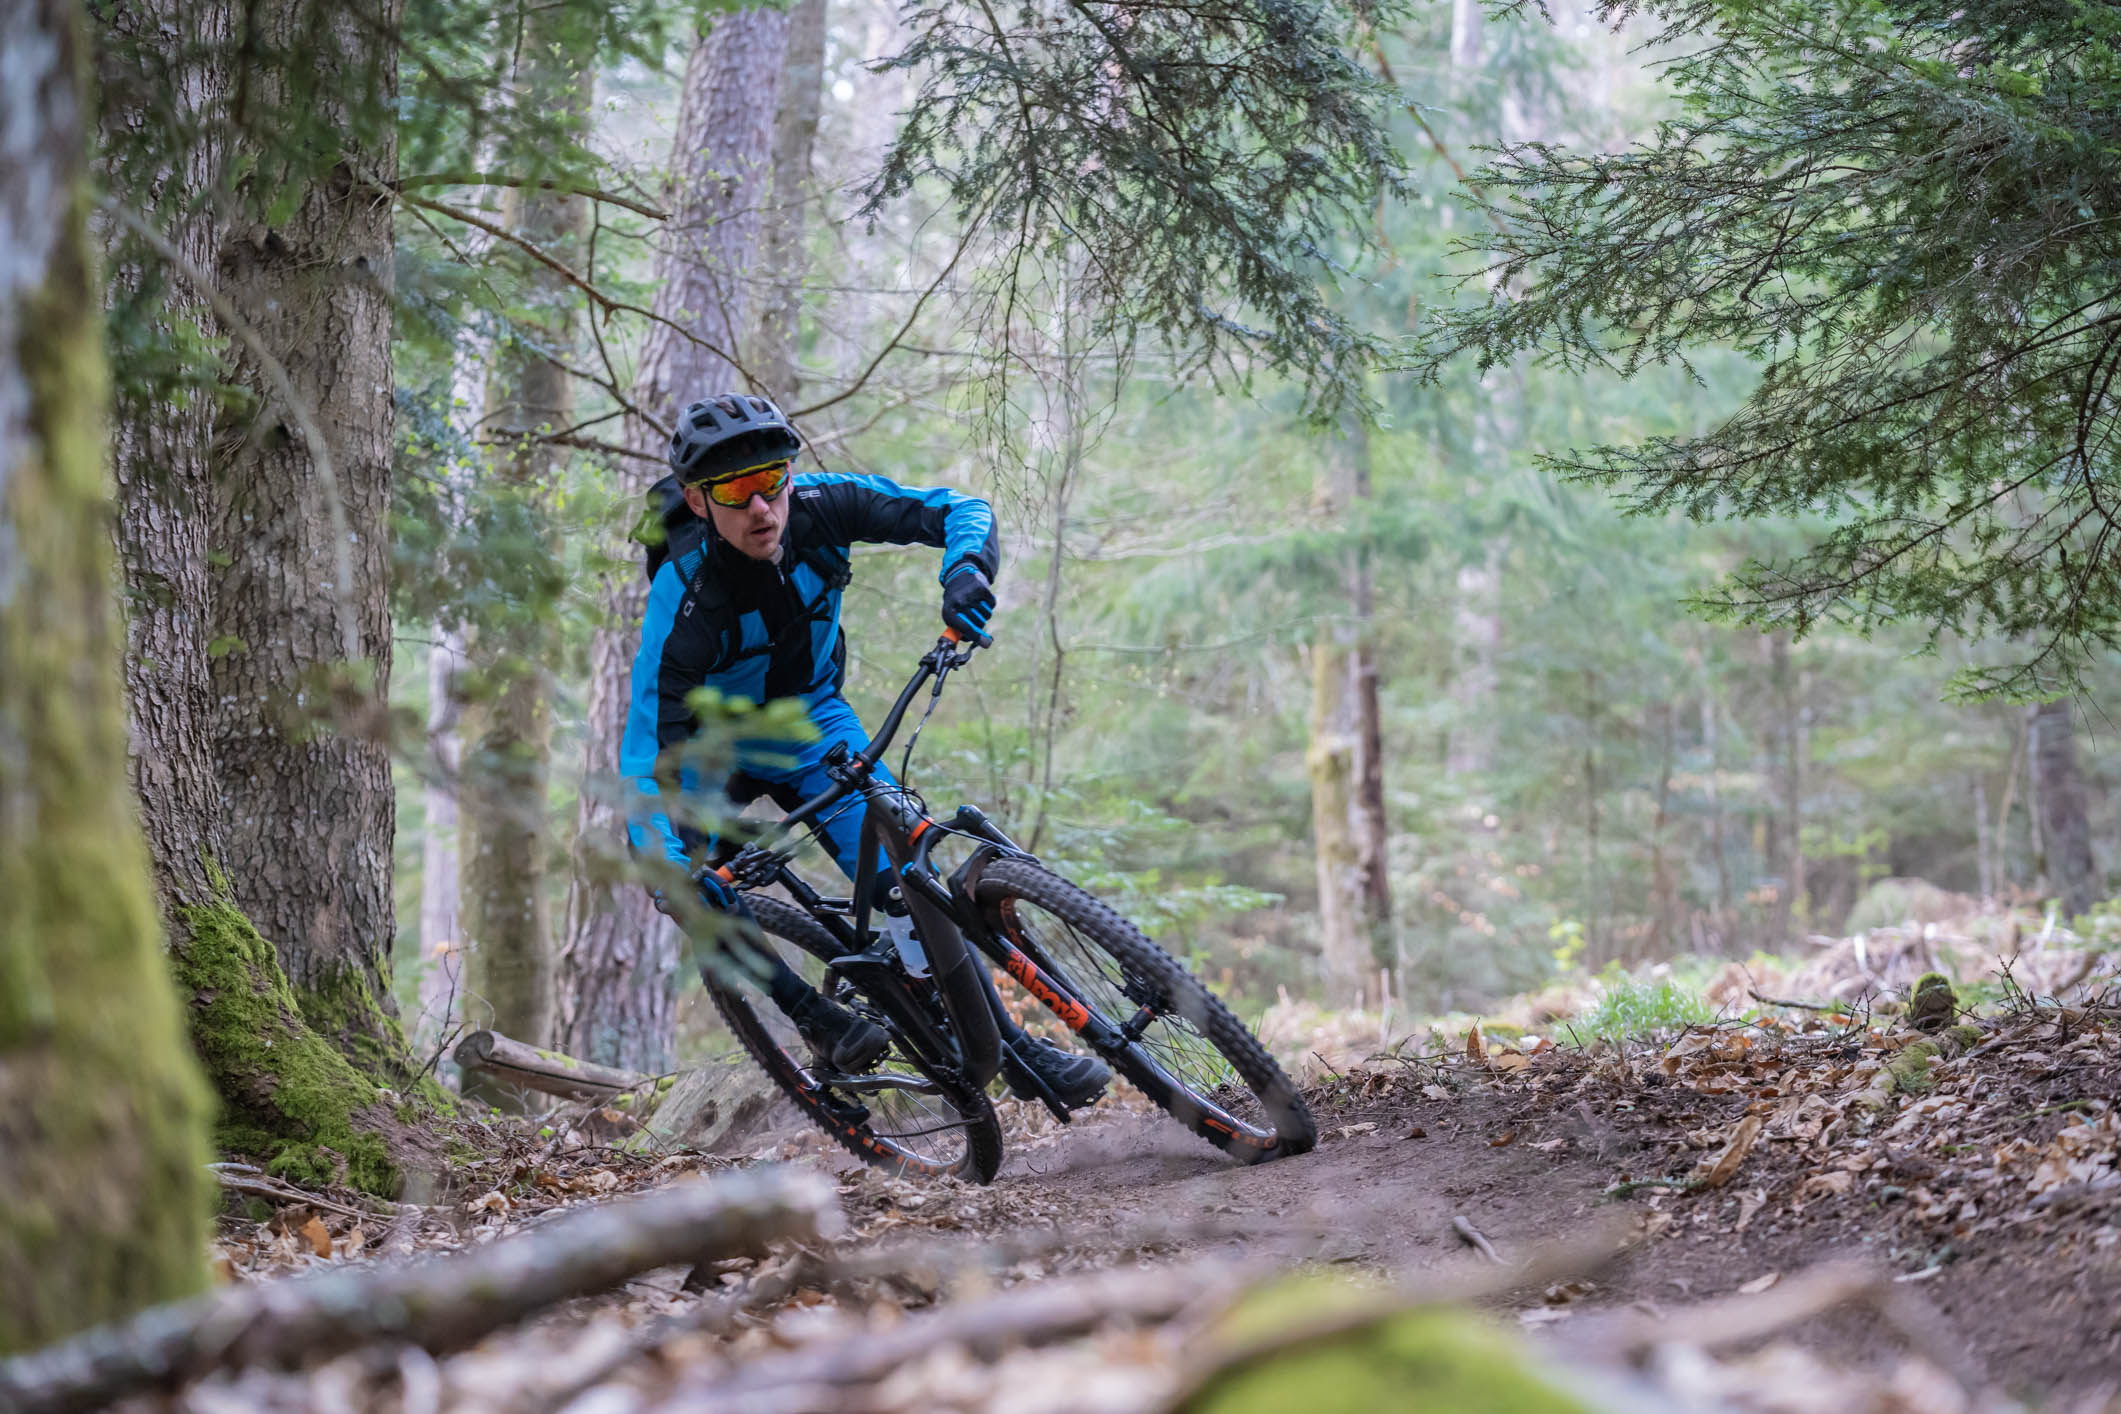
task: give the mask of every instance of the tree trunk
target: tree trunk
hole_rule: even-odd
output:
[[[159,931],[143,839],[126,786],[119,656],[125,637],[112,603],[104,471],[106,378],[102,321],[86,230],[87,72],[78,9],[66,0],[36,0],[0,11],[0,152],[0,424],[0,900],[0,1284],[0,1355],[25,1349],[205,1285],[207,1093],[183,1045],[180,1012],[157,953]]]
[[[1677,907],[1677,889],[1667,852],[1667,835],[1669,823],[1669,801],[1675,742],[1675,705],[1668,699],[1660,705],[1660,752],[1658,782],[1655,795],[1655,813],[1652,830],[1652,955],[1666,958],[1675,950],[1674,923]]]
[[[554,1025],[556,965],[546,882],[552,691],[549,665],[557,653],[548,592],[537,584],[518,587],[500,611],[467,633],[468,691],[461,730],[467,788],[460,795],[460,905],[467,966],[467,1012],[486,1025],[534,1045],[547,1045]],[[495,499],[511,503],[542,536],[554,564],[562,557],[550,520],[567,454],[545,438],[573,424],[574,382],[553,360],[569,356],[577,337],[579,293],[562,275],[512,246],[497,250],[521,293],[508,340],[495,351],[482,437],[492,444],[486,475]],[[514,79],[518,101],[574,129],[586,122],[594,83],[579,47],[568,42],[571,17],[558,8],[525,12]],[[563,264],[577,264],[589,230],[589,199],[531,186],[507,191],[500,225]],[[515,1096],[467,1072],[465,1092],[493,1102]],[[536,171],[538,153],[502,151],[506,170]]]
[[[1501,581],[1504,546],[1500,539],[1492,539],[1485,548],[1481,564],[1461,566],[1456,579],[1457,596],[1454,607],[1454,646],[1458,667],[1450,688],[1457,720],[1452,730],[1446,768],[1453,775],[1482,775],[1492,771],[1498,736],[1496,720],[1502,641]]]
[[[690,56],[672,149],[671,219],[656,252],[654,311],[694,334],[690,340],[660,322],[649,327],[632,392],[637,405],[666,423],[689,401],[742,384],[731,357],[744,323],[740,271],[750,269],[758,238],[757,190],[770,150],[780,67],[786,52],[789,15],[753,8],[720,15]],[[675,928],[653,908],[646,891],[627,875],[617,756],[626,714],[630,669],[647,597],[634,546],[614,536],[615,569],[600,586],[602,621],[592,639],[585,771],[560,963],[562,1008],[556,1041],[569,1054],[652,1073],[668,1069],[674,1040],[674,985],[679,953]],[[643,489],[660,475],[668,434],[640,419],[629,419],[628,442],[644,459],[624,461],[621,475]]]
[[[1350,621],[1324,630],[1313,642],[1313,704],[1308,755],[1320,904],[1322,968],[1329,1005],[1354,1005],[1381,967],[1392,962],[1380,711],[1374,637],[1374,593],[1367,553],[1355,547],[1343,555],[1340,578]],[[1370,488],[1370,449],[1366,430],[1357,424],[1332,446],[1320,468],[1315,501],[1329,523],[1347,531],[1365,511]]]
[[[458,807],[455,786],[446,780],[429,784],[424,791],[419,937],[423,962],[418,988],[419,1009],[412,1035],[415,1052],[425,1054],[448,1036],[461,1003],[464,978],[459,903]],[[437,622],[429,655],[429,706],[426,727],[429,749],[438,768],[453,779],[462,764],[457,680],[463,639],[458,630]]]
[[[1725,815],[1720,790],[1719,709],[1705,651],[1697,659],[1701,674],[1700,722],[1707,767],[1705,791],[1710,823],[1710,844],[1716,880],[1717,928],[1720,936],[1727,935],[1731,923],[1733,903],[1725,839]]]
[[[255,764],[223,766],[220,746],[272,731],[255,693],[215,701],[225,659],[249,645],[211,635],[216,597],[233,577],[214,568],[216,479],[229,470],[214,457],[210,416],[217,402],[211,353],[185,349],[187,326],[199,326],[207,339],[227,336],[205,297],[238,266],[222,260],[221,236],[202,213],[235,204],[221,180],[234,134],[226,121],[242,60],[232,57],[228,10],[164,0],[98,8],[104,168],[112,193],[171,234],[165,251],[114,230],[118,343],[128,368],[111,441],[128,512],[114,521],[131,610],[127,683],[137,789],[180,994],[189,1006],[193,1044],[221,1100],[217,1139],[223,1147],[265,1160],[276,1172],[395,1189],[399,1164],[382,1135],[392,1117],[372,1084],[304,1022],[277,954],[230,899],[225,865],[234,857],[229,820],[241,809],[248,839],[274,834]],[[386,812],[380,840],[362,839],[353,854],[383,868],[362,896],[386,901],[378,947],[388,944],[388,780],[378,753],[362,750],[378,769]],[[334,1028],[402,1076],[406,1059],[391,1022],[367,1012],[368,1025]],[[259,527],[246,573],[257,576],[284,546]],[[246,429],[280,448],[296,435],[265,408],[266,418]],[[317,505],[318,489],[306,480],[282,491],[288,504]],[[330,376],[330,352],[312,349],[312,375]],[[330,900],[337,875],[317,878],[316,895]],[[388,310],[373,310],[370,326],[387,334]],[[369,584],[380,607],[380,564]],[[292,751],[342,748],[329,740]]]
[[[1482,50],[1482,31],[1484,18],[1480,0],[1453,0],[1449,52],[1450,61],[1453,69],[1464,70],[1475,66],[1480,62]]]
[[[1307,762],[1313,807],[1314,846],[1319,897],[1321,962],[1326,1004],[1330,1007],[1355,1006],[1371,975],[1370,947],[1361,926],[1360,856],[1353,830],[1356,740],[1348,688],[1349,648],[1322,634],[1311,647],[1313,694]]]
[[[2067,699],[2042,704],[2035,709],[2034,769],[2046,851],[2047,887],[2059,900],[2065,918],[2085,914],[2104,892],[2093,856],[2085,786],[2076,753],[2074,723]]]
[[[1396,966],[1391,926],[1391,893],[1388,850],[1390,833],[1385,798],[1385,778],[1373,571],[1367,546],[1358,546],[1351,557],[1349,595],[1357,625],[1349,666],[1356,721],[1356,784],[1353,825],[1361,884],[1361,917],[1373,964]],[[1342,446],[1349,485],[1347,523],[1357,529],[1369,513],[1372,491],[1370,430],[1358,421],[1352,423]]]
[[[798,0],[789,8],[786,52],[780,81],[772,148],[772,203],[765,217],[758,267],[768,286],[763,291],[754,370],[767,393],[789,407],[797,395],[803,279],[807,266],[804,213],[810,193],[812,157],[821,114],[828,0]]]
[[[1789,941],[1804,907],[1805,873],[1801,838],[1804,760],[1807,745],[1803,675],[1793,670],[1790,656],[1791,638],[1788,630],[1777,630],[1769,636],[1771,679],[1775,696],[1782,747],[1781,775],[1782,815],[1778,831],[1775,869],[1780,879],[1777,897],[1775,938],[1778,943]]]
[[[371,706],[385,697],[391,647],[385,554],[395,426],[391,353],[392,207],[376,185],[395,176],[395,137],[386,131],[361,142],[345,115],[356,94],[395,95],[395,59],[376,39],[396,26],[394,0],[355,13],[309,0],[265,0],[246,9],[246,32],[269,52],[309,57],[309,106],[318,121],[344,125],[347,149],[329,174],[249,175],[216,267],[225,289],[326,432],[334,489],[264,362],[238,342],[232,359],[251,406],[230,410],[219,429],[212,539],[216,560],[211,646],[215,752],[225,804],[223,861],[236,903],[277,950],[304,1016],[371,1075],[400,1086],[413,1077],[389,988],[389,950],[395,930],[391,882],[394,799],[386,750],[333,722],[345,706]],[[291,182],[295,198],[284,222],[268,206]],[[246,70],[231,78],[232,87],[270,82]],[[343,512],[346,540],[334,530],[333,499]]]
[[[1582,756],[1585,820],[1585,880],[1584,905],[1587,915],[1585,934],[1587,956],[1598,962],[1608,960],[1600,951],[1605,934],[1607,913],[1600,840],[1601,822],[1599,805],[1600,789],[1598,749],[1601,719],[1598,675],[1594,669],[1583,670],[1585,735]]]
[[[127,645],[124,657],[131,772],[163,911],[210,900],[205,860],[222,857],[220,790],[213,759],[208,603],[211,590],[207,506],[211,499],[213,398],[198,384],[209,371],[203,350],[189,367],[170,352],[216,324],[201,293],[133,234],[113,229],[108,256],[112,325],[120,351],[111,427],[112,459],[123,513],[110,521],[126,593]],[[100,8],[99,85],[104,103],[100,157],[111,193],[154,221],[184,258],[203,271],[215,262],[220,235],[201,195],[213,189],[219,134],[204,118],[213,101],[211,56],[222,42],[220,9],[172,0],[135,0]],[[192,127],[193,141],[181,150],[139,136],[154,127],[158,103]]]

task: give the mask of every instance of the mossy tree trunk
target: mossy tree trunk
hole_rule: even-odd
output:
[[[771,157],[779,73],[788,41],[789,13],[755,7],[717,15],[690,55],[672,148],[671,185],[664,204],[671,213],[653,263],[654,311],[696,337],[658,322],[646,336],[632,392],[636,403],[667,420],[691,400],[744,385],[724,351],[733,351],[746,326],[747,282],[759,240],[759,191]],[[585,772],[562,951],[560,1049],[587,1059],[654,1073],[668,1066],[674,1041],[677,947],[675,927],[654,910],[643,887],[625,877],[617,757],[627,713],[630,670],[645,607],[647,585],[636,567],[635,547],[614,537],[618,567],[601,586],[602,621],[592,640]],[[644,422],[629,418],[628,443],[639,455],[624,465],[642,490],[662,474],[667,438]]]
[[[1347,608],[1342,621],[1325,626],[1312,645],[1313,698],[1307,759],[1312,791],[1314,841],[1320,902],[1322,969],[1328,1005],[1355,1005],[1392,960],[1379,677],[1375,646],[1373,577],[1367,553],[1358,545],[1346,551],[1338,568]],[[1315,502],[1326,522],[1343,531],[1356,529],[1367,510],[1372,479],[1367,429],[1355,423],[1336,441],[1319,472]]]
[[[207,1092],[184,1049],[180,1011],[157,956],[159,932],[143,842],[127,789],[119,657],[124,636],[111,600],[104,457],[107,384],[86,228],[85,75],[78,14],[72,0],[36,0],[0,8],[0,90],[15,98],[0,110],[0,328],[0,900],[0,1245],[0,1354],[26,1349],[205,1284]]]
[[[316,0],[261,0],[245,7],[245,53],[228,53],[230,102],[284,106],[338,154],[328,169],[256,167],[242,176],[215,269],[227,292],[312,411],[329,444],[334,489],[264,363],[237,344],[235,382],[250,395],[218,427],[212,539],[218,565],[212,601],[215,754],[226,801],[224,863],[236,904],[276,949],[305,1017],[375,1078],[402,1085],[413,1070],[390,995],[388,953],[395,931],[391,878],[394,799],[386,751],[333,721],[343,704],[383,699],[390,661],[386,545],[393,456],[392,203],[384,184],[396,173],[395,131],[373,115],[396,94],[395,52],[378,37],[396,32],[395,0],[348,8]],[[334,529],[336,498],[348,533]],[[303,92],[266,90],[300,82]]]
[[[556,960],[546,882],[550,836],[547,801],[551,748],[551,662],[559,649],[552,623],[564,581],[549,575],[545,583],[519,586],[498,613],[469,627],[461,732],[470,787],[460,796],[460,912],[468,953],[466,1016],[520,1041],[546,1046],[554,1025]],[[550,520],[567,454],[547,438],[573,423],[574,380],[552,360],[569,354],[577,340],[579,295],[573,284],[517,249],[500,247],[493,258],[509,266],[523,302],[511,319],[511,336],[495,352],[482,437],[493,444],[486,471],[490,491],[549,552],[532,563],[558,565],[562,554]],[[582,61],[594,53],[593,37],[572,36],[572,15],[550,8],[527,13],[516,43],[515,89],[520,101],[577,128],[588,116],[595,75]],[[536,188],[510,188],[503,203],[502,224],[517,236],[568,265],[576,265],[589,228],[589,199]],[[467,1071],[465,1092],[495,1102],[512,1097],[505,1088]],[[536,174],[538,153],[502,150],[501,169]]]
[[[189,1008],[194,1046],[222,1103],[219,1143],[298,1179],[345,1178],[383,1192],[397,1187],[399,1160],[387,1147],[393,1117],[374,1083],[307,1025],[276,951],[233,901],[229,878],[277,835],[293,847],[313,824],[314,809],[276,820],[251,747],[279,741],[289,753],[340,750],[301,719],[292,696],[230,689],[240,678],[229,656],[278,663],[308,691],[343,647],[272,628],[270,593],[300,569],[273,558],[307,555],[310,569],[333,564],[328,545],[292,543],[287,519],[307,506],[323,519],[313,477],[279,482],[272,515],[216,520],[217,488],[242,472],[245,437],[279,448],[283,460],[303,455],[289,411],[225,380],[228,333],[210,309],[201,282],[240,283],[245,261],[228,250],[229,214],[241,208],[226,173],[277,121],[255,87],[244,90],[257,106],[242,116],[232,98],[245,74],[228,6],[170,0],[125,0],[96,9],[102,173],[111,192],[165,234],[177,261],[113,227],[113,298],[120,377],[110,444],[126,513],[113,522],[130,612],[126,683],[136,793],[181,996]],[[365,968],[336,1008],[335,1038],[354,1043],[370,1071],[400,1084],[414,1070],[381,1000],[388,994]],[[318,915],[337,915],[343,863],[327,858],[310,867]],[[232,592],[266,653],[214,635]],[[388,814],[379,838],[343,852],[344,860],[389,860]],[[366,526],[372,561],[366,589],[381,603],[380,526]],[[235,408],[243,419],[218,430],[232,440],[216,449],[214,418]],[[335,352],[313,350],[311,373],[329,379]],[[281,916],[303,917],[295,891],[283,889]],[[314,294],[328,305],[339,299],[328,273]],[[329,426],[372,413],[341,407]],[[252,881],[302,875],[282,865]],[[285,252],[281,236],[244,237]],[[388,943],[387,886],[378,937]],[[288,611],[314,604],[315,584]],[[244,373],[253,389],[265,382],[255,366]],[[341,374],[376,365],[352,358]],[[387,310],[367,326],[387,333]],[[262,319],[284,341],[297,337]]]

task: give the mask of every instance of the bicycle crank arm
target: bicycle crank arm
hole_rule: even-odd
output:
[[[848,1075],[823,1069],[813,1069],[809,1073],[816,1083],[849,1093],[878,1093],[886,1091],[908,1091],[930,1094],[940,1094],[940,1087],[926,1077],[916,1075],[886,1074]]]

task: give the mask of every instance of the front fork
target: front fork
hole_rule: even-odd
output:
[[[1062,979],[1056,977],[1002,931],[990,928],[974,897],[979,879],[991,861],[1006,856],[1036,861],[977,808],[965,804],[949,822],[953,829],[987,840],[948,879],[947,890],[931,869],[922,868],[918,877],[927,888],[945,896],[955,906],[953,911],[970,925],[966,931],[978,950],[1018,983],[1097,1052],[1111,1054],[1122,1050],[1139,1038],[1140,1031],[1156,1013],[1144,1005],[1125,1027],[1116,1027],[1092,1011]],[[919,846],[913,864],[927,865],[927,849]],[[915,870],[908,868],[909,883]]]

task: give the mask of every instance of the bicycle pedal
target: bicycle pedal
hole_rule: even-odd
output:
[[[894,954],[886,948],[878,946],[860,952],[844,954],[825,963],[825,971],[829,974],[840,974],[857,978],[863,975],[873,975],[878,969],[895,970],[897,960]]]
[[[871,1113],[867,1106],[843,1099],[829,1091],[819,1096],[819,1107],[837,1122],[858,1128],[869,1120]]]

